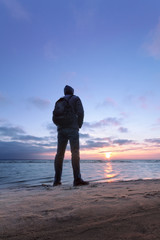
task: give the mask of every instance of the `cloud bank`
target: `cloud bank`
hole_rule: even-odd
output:
[[[0,127],[0,134],[1,138],[0,145],[0,159],[34,159],[45,158],[41,155],[46,155],[46,156],[51,153],[54,154],[56,149],[55,146],[56,146],[56,142],[53,136],[39,137],[31,135],[26,134],[26,132],[21,128],[16,126],[16,127],[8,125],[6,125]]]
[[[27,134],[24,129],[18,126],[14,126],[10,124],[4,124],[2,120],[0,128],[0,138],[1,136],[0,145],[0,159],[53,159],[56,153],[57,143],[57,131],[55,125],[51,124],[46,125],[46,129],[48,130],[48,136],[39,137],[37,136]],[[135,151],[142,150],[142,148],[147,151],[150,150],[151,146],[159,146],[160,142],[160,138],[145,139],[143,144],[138,143],[132,139],[111,137],[94,137],[86,132],[84,133],[80,133],[80,148],[83,153],[93,150],[95,154],[100,154],[108,151],[120,153],[124,152],[125,154],[130,151]],[[104,121],[96,123],[88,123],[89,127],[88,129],[90,132],[90,127],[96,126],[100,127],[107,124],[119,125],[119,120],[110,118]],[[126,133],[127,129],[120,127],[119,130]],[[69,150],[69,148],[66,149]]]

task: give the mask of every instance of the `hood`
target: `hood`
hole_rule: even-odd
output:
[[[64,94],[67,95],[73,95],[74,94],[74,90],[71,86],[67,85],[66,85],[64,89]]]

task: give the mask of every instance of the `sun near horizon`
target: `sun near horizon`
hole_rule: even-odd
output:
[[[109,152],[106,152],[105,155],[106,159],[110,159],[111,158],[111,154],[113,153]]]

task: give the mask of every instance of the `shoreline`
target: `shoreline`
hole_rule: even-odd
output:
[[[22,190],[20,191],[27,190],[25,191],[34,190],[40,191],[40,188],[42,191],[42,187],[48,189],[46,188],[50,188],[50,190],[53,186],[53,177],[48,177],[52,179],[51,181],[42,183],[33,185],[27,185],[11,186],[11,185],[7,187],[0,187],[0,191],[6,192],[11,191],[17,191]],[[89,181],[90,185],[95,185],[93,184],[100,185],[98,184],[119,183],[125,183],[130,182],[130,183],[134,182],[145,181],[160,181],[160,178],[156,178],[150,179],[152,178],[141,179],[143,178],[135,179],[121,180],[116,180],[105,178],[98,178],[100,179],[88,180],[87,178],[87,181]],[[73,182],[71,181],[70,183],[62,182],[61,188],[64,189],[68,187],[71,188],[73,187]],[[26,180],[29,181],[34,181],[32,180]],[[9,184],[7,183],[6,183],[4,184]],[[18,180],[17,183],[18,185]],[[21,181],[20,182],[21,184]]]
[[[159,240],[160,232],[160,179],[153,180],[142,180],[120,181],[108,183],[101,183],[91,182],[89,186],[74,187],[70,185],[64,185],[57,187],[46,186],[32,187],[24,189],[1,190],[0,209],[0,239],[5,239],[18,240],[22,239],[26,240],[39,239],[73,239],[77,240],[82,239],[97,239],[132,240],[154,239]]]

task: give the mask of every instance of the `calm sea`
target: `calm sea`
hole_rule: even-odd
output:
[[[106,160],[108,161],[100,160],[81,160],[81,173],[84,180],[100,182],[106,182],[123,181],[143,179],[160,179],[160,160]],[[0,160],[0,189],[31,187],[35,186],[39,186],[43,184],[52,184],[53,180],[54,172],[54,165],[53,160]],[[73,183],[73,178],[71,162],[70,160],[64,160],[62,180],[63,184],[69,185]]]

